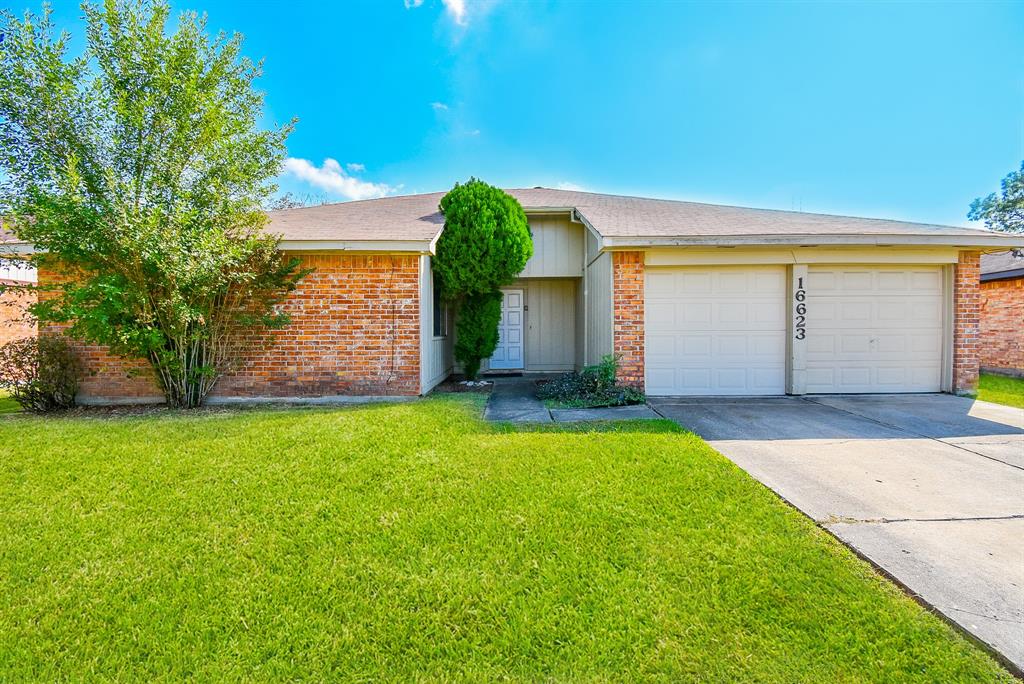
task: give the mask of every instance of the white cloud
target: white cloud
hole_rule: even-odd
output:
[[[447,14],[456,26],[463,27],[468,26],[471,13],[476,20],[486,15],[500,0],[452,0],[440,0]],[[419,8],[424,4],[424,0],[404,0],[405,9]]]
[[[430,106],[436,111],[440,112],[441,111],[446,111],[450,108],[446,104],[438,101],[432,102]]]
[[[379,198],[392,193],[397,189],[386,184],[367,182],[349,175],[335,159],[327,158],[321,167],[317,167],[308,160],[296,158],[287,158],[284,163],[284,171],[314,186],[349,200],[357,200]]]
[[[359,173],[364,172],[366,168],[364,164],[358,163],[346,163],[346,169],[351,173]]]
[[[464,26],[467,24],[466,17],[466,4],[465,0],[442,0],[443,4],[455,23],[460,26]]]
[[[556,185],[556,189],[570,191],[585,192],[586,188],[582,186],[575,183],[569,182],[561,182]]]

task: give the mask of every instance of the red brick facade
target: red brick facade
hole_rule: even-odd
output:
[[[981,303],[980,326],[980,364],[982,368],[998,370],[1024,372],[1024,277],[984,282],[980,284]]]
[[[979,333],[980,317],[980,251],[961,251],[954,269],[953,298],[954,337],[953,366],[953,392],[972,394],[976,392],[979,374],[980,337]]]
[[[35,336],[37,332],[37,327],[28,312],[28,307],[37,300],[34,292],[14,289],[8,289],[0,294],[0,345],[18,339]],[[25,282],[1,280],[0,284],[13,286],[30,285]]]
[[[612,264],[613,320],[613,351],[619,358],[619,381],[643,389],[645,382],[644,284],[645,278],[644,253],[639,251],[611,252]]]
[[[417,395],[420,390],[420,327],[419,256],[363,255],[304,255],[303,266],[317,269],[304,278],[282,309],[292,317],[288,327],[272,331],[254,341],[239,370],[222,378],[211,395],[219,397],[369,395]]]
[[[210,397],[310,397],[340,395],[417,395],[420,390],[420,325],[419,258],[415,255],[303,255],[303,266],[313,268],[281,307],[292,319],[287,327],[258,335],[247,344],[239,368],[221,378]],[[102,347],[81,344],[77,347],[87,373],[80,390],[84,398],[120,401],[154,399],[162,396],[147,363],[112,356]],[[40,283],[60,282],[60,275],[40,272]]]

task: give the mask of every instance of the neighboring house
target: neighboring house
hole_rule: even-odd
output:
[[[973,229],[533,188],[509,190],[527,210],[536,250],[519,279],[505,288],[501,344],[487,367],[500,370],[559,371],[579,368],[613,352],[620,357],[620,379],[656,395],[766,395],[817,393],[972,391],[978,377],[979,254],[1019,246],[1022,238]],[[431,260],[444,220],[437,207],[443,192],[270,212],[270,230],[282,236],[281,247],[315,269],[283,306],[293,318],[289,327],[253,341],[238,370],[221,379],[210,397],[214,401],[275,397],[425,394],[452,372],[453,322],[432,287]],[[103,349],[83,346],[81,350],[89,374],[82,386],[82,401],[142,401],[160,398],[143,364],[111,358]],[[40,273],[40,283],[54,282],[55,274]]]
[[[7,286],[0,294],[0,345],[18,339],[35,336],[37,332],[36,324],[28,312],[28,307],[36,301],[35,293],[22,288],[35,284],[35,273],[33,269],[19,264],[2,261],[0,265],[0,286]],[[0,232],[0,242],[5,235]]]
[[[1024,377],[1024,254],[1008,251],[983,255],[981,261],[981,317],[980,321],[981,341],[980,364],[985,371]]]

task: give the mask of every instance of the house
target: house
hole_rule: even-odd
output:
[[[982,252],[1007,250],[1023,239],[975,229],[535,188],[510,190],[527,211],[536,251],[517,281],[505,287],[500,346],[485,367],[493,370],[564,371],[594,363],[613,352],[620,358],[620,379],[656,395],[764,395],[832,393],[972,391],[977,382],[979,363],[979,260]],[[281,247],[314,269],[283,306],[293,319],[288,327],[252,341],[239,368],[222,379],[211,394],[211,402],[265,398],[426,394],[453,371],[453,325],[434,287],[430,261],[444,222],[437,208],[443,192],[273,211],[269,229],[282,237]],[[144,364],[115,359],[99,347],[79,347],[89,373],[82,386],[83,402],[156,401],[160,395]],[[58,274],[40,273],[40,283],[53,282]]]
[[[0,261],[0,286],[3,290],[0,294],[0,345],[19,339],[36,336],[37,330],[36,325],[27,308],[35,301],[35,293],[24,288],[35,284],[35,271],[15,261]],[[0,232],[0,241],[5,234]]]
[[[988,372],[1024,377],[1024,253],[1007,251],[998,253],[984,254],[981,259],[980,364],[982,369]]]

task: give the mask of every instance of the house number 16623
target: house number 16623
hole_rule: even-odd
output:
[[[794,336],[796,340],[801,340],[805,339],[806,333],[806,293],[803,282],[803,277],[797,277],[797,287],[794,292],[795,308],[794,331]]]

